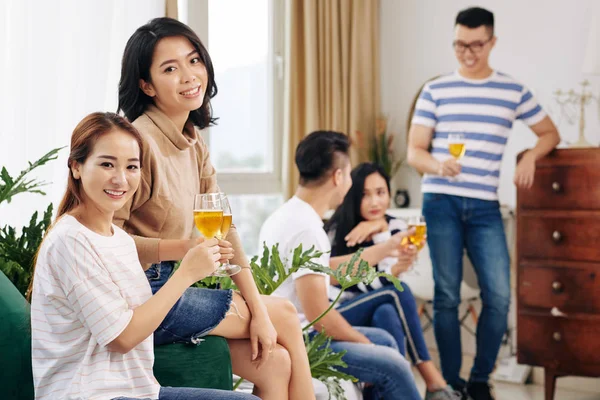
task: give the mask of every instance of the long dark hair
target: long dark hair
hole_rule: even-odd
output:
[[[346,246],[345,236],[364,219],[361,214],[361,205],[364,194],[365,181],[367,177],[375,173],[379,174],[386,181],[388,192],[391,192],[390,187],[390,178],[379,164],[373,163],[361,163],[351,171],[352,185],[342,203],[337,209],[331,218],[324,227],[327,232],[335,230],[335,234],[332,245],[337,256],[349,254],[356,252],[361,247],[358,245],[350,248]]]
[[[70,151],[67,163],[69,172],[66,191],[60,203],[54,223],[62,216],[81,204],[83,200],[81,190],[81,180],[73,178],[72,167],[77,163],[82,164],[86,161],[93,149],[96,143],[101,136],[115,130],[119,130],[129,134],[137,141],[140,149],[140,157],[139,155],[140,168],[143,166],[142,137],[132,124],[123,117],[111,112],[95,112],[87,116],[77,125],[72,134],[71,138]],[[31,291],[33,287],[33,279],[37,257],[36,253],[33,262],[32,276],[29,287],[26,294],[29,301],[31,297]],[[51,225],[48,230],[52,229]],[[41,247],[41,243],[38,251]]]
[[[202,106],[190,112],[189,119],[195,125],[202,129],[214,124],[216,120],[212,115],[210,100],[216,95],[218,90],[214,78],[214,71],[210,55],[195,32],[186,25],[172,18],[163,17],[153,19],[146,24],[137,29],[127,42],[122,59],[121,75],[118,92],[119,101],[118,106],[118,112],[122,111],[129,121],[134,121],[153,103],[153,99],[144,93],[140,87],[140,79],[150,83],[150,69],[156,44],[163,38],[180,36],[188,39],[197,52],[207,71],[208,79]]]

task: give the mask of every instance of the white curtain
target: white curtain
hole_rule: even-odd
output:
[[[165,14],[165,0],[0,0],[0,167],[5,166],[13,177],[26,167],[28,161],[34,161],[51,149],[68,145],[73,128],[87,114],[96,111],[116,111],[118,81],[120,73],[120,60],[127,39],[137,28],[151,19]],[[26,224],[34,210],[43,211],[50,202],[59,202],[65,187],[68,148],[64,148],[58,159],[40,168],[33,176],[53,183],[46,188],[48,196],[21,194],[14,200],[17,204],[1,204],[0,209],[0,226],[8,224],[18,227]]]

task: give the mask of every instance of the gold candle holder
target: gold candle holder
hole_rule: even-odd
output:
[[[560,89],[555,91],[554,94],[558,103],[569,119],[569,115],[565,111],[567,107],[572,106],[579,108],[579,137],[577,141],[572,143],[568,143],[570,147],[578,148],[587,147],[593,147],[595,146],[588,142],[584,135],[585,127],[585,106],[594,100],[598,101],[596,96],[595,96],[587,89],[590,84],[588,80],[585,80],[580,83],[581,87],[581,92],[576,92],[572,89],[567,92],[564,92]]]

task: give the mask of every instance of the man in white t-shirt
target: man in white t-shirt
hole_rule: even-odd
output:
[[[348,154],[349,142],[347,136],[340,133],[328,131],[316,131],[303,139],[296,149],[295,161],[300,173],[300,184],[294,196],[270,216],[261,228],[259,243],[271,247],[278,242],[280,254],[287,259],[288,267],[291,260],[292,251],[301,244],[305,250],[313,246],[324,254],[316,262],[325,266],[329,265],[330,242],[323,228],[322,218],[327,211],[338,207],[351,185],[351,167]],[[368,389],[384,399],[420,399],[409,364],[399,352],[393,337],[383,329],[351,326],[339,312],[333,309],[314,326],[317,331],[325,330],[333,339],[331,346],[335,352],[347,351],[343,359],[349,366],[343,370],[363,382],[371,383]],[[288,298],[297,308],[303,325],[315,319],[330,306],[329,292],[329,276],[304,269],[295,273],[282,284],[274,294]]]
[[[493,13],[484,9],[475,7],[461,11],[456,18],[453,47],[459,64],[459,70],[426,83],[417,102],[409,133],[408,162],[422,173],[423,211],[428,227],[428,242],[435,281],[434,306],[434,327],[444,379],[455,388],[462,388],[466,385],[459,375],[462,359],[458,313],[463,255],[465,247],[474,267],[481,290],[482,310],[477,328],[477,352],[466,390],[472,400],[493,400],[488,380],[493,369],[503,336],[507,329],[507,318],[510,301],[509,257],[497,195],[502,158],[514,122],[521,119],[538,138],[536,146],[524,153],[516,168],[514,181],[520,188],[529,188],[533,183],[537,160],[550,152],[559,142],[559,136],[555,126],[526,87],[511,77],[489,67],[489,56],[496,42]]]

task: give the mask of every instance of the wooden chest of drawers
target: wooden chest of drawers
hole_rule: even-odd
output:
[[[567,375],[600,376],[600,148],[556,150],[544,159],[538,161],[534,185],[531,189],[519,189],[517,193],[517,338],[519,363],[545,367],[545,400],[553,400],[556,378]]]

